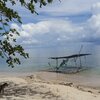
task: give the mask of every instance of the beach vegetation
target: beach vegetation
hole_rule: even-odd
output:
[[[19,58],[21,56],[27,59],[28,57],[29,59],[29,54],[25,52],[24,48],[18,43],[17,42],[17,38],[15,37],[20,37],[20,33],[15,29],[10,27],[10,24],[14,22],[14,23],[21,24],[23,23],[20,15],[19,12],[18,12],[13,8],[18,4],[22,7],[26,9],[33,14],[37,14],[38,16],[38,12],[35,9],[36,6],[39,6],[40,8],[47,5],[47,4],[52,2],[54,0],[0,0],[0,57],[5,59],[5,60],[8,65],[9,66],[13,68],[16,64],[21,64],[21,62]]]

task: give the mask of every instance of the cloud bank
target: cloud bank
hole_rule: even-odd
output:
[[[10,25],[12,26],[10,27],[15,28],[20,32],[20,38],[17,39],[19,40],[21,44],[28,45],[47,45],[56,43],[65,42],[90,42],[99,43],[100,37],[100,3],[97,3],[93,5],[91,9],[92,9],[92,15],[86,22],[82,23],[77,23],[79,24],[71,22],[71,20],[65,19],[61,19],[63,20],[56,19],[40,21],[36,23],[32,23],[24,24],[20,26],[14,23]]]
[[[65,14],[70,15],[78,14],[84,12],[90,12],[91,10],[91,5],[92,5],[97,2],[99,2],[99,0],[61,0],[61,2],[58,1],[60,0],[54,0],[52,4],[51,5],[47,5],[45,10],[43,6],[43,9],[39,9],[39,13],[40,12],[48,13],[55,16],[56,15],[67,15]]]

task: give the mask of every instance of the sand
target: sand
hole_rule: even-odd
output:
[[[6,82],[7,84],[8,82],[8,86],[4,88],[4,93],[0,95],[0,100],[100,100],[100,91],[98,90],[96,90],[92,88],[83,87],[78,85],[74,85],[74,83],[70,82],[58,81],[60,82],[56,81],[48,81],[41,78],[42,77],[38,75],[40,74],[31,74],[33,75],[22,76],[24,75],[20,76],[7,76],[9,75],[1,76],[0,79],[0,84],[2,84]]]

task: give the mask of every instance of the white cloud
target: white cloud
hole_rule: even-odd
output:
[[[18,25],[14,23],[12,23],[11,26],[11,28],[14,28],[18,30],[20,29]]]
[[[21,44],[22,44],[26,45],[24,44],[29,45],[35,44],[33,45],[38,44],[39,44],[39,41],[38,41],[34,39],[30,39],[28,40],[23,40]]]
[[[70,15],[77,14],[85,12],[90,12],[91,10],[91,6],[95,3],[100,1],[98,0],[61,0],[61,2],[58,1],[60,0],[55,0],[51,5],[47,5],[45,10],[45,7],[44,7],[41,9],[39,9],[39,12],[45,12],[49,14],[56,15]]]
[[[15,28],[19,31],[21,36],[20,39],[22,40],[22,44],[29,44],[27,45],[34,44],[39,44],[43,45],[47,44],[51,44],[59,42],[67,42],[65,41],[69,42],[78,41],[99,42],[100,36],[100,11],[99,13],[100,9],[100,3],[97,3],[92,6],[92,14],[93,14],[86,22],[82,23],[80,23],[76,24],[67,19],[63,19],[63,20],[56,19],[41,21],[36,23],[32,23],[24,24],[20,26],[16,25],[17,24],[12,24],[11,27]]]
[[[22,42],[22,44],[27,43],[27,44],[42,43],[44,44],[48,42],[56,42],[60,40],[61,41],[65,40],[68,41],[74,40],[76,41],[77,39],[75,39],[76,34],[78,39],[79,38],[80,38],[81,34],[80,32],[84,29],[80,26],[78,26],[67,20],[52,20],[48,21],[42,21],[35,24],[33,23],[23,24],[23,25],[19,27],[19,26],[12,24],[11,27],[16,26],[16,30],[17,28],[20,33],[22,39],[25,39]]]
[[[100,2],[97,3],[92,6],[92,14],[93,14],[89,20],[88,20],[86,24],[87,24],[85,28],[88,32],[88,36],[89,34],[91,38],[95,40],[98,39],[100,39]]]
[[[92,13],[95,15],[100,14],[100,2],[96,2],[98,3],[93,4],[92,9]]]

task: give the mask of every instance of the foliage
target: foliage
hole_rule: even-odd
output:
[[[17,36],[15,35],[20,36],[20,33],[15,29],[13,29],[8,25],[13,22],[13,21],[17,23],[22,24],[21,18],[18,12],[13,9],[14,8],[8,7],[8,3],[12,5],[13,6],[17,5],[17,3],[20,3],[20,6],[26,8],[24,9],[28,9],[31,13],[39,14],[35,11],[35,6],[39,4],[40,8],[43,6],[46,6],[47,3],[50,3],[54,0],[0,0],[0,57],[5,59],[7,64],[8,64],[8,66],[14,67],[16,63],[17,64],[21,64],[19,57],[18,57],[19,55],[25,58],[29,58],[29,54],[25,52],[22,46],[18,44],[17,45],[16,38],[15,36]]]

